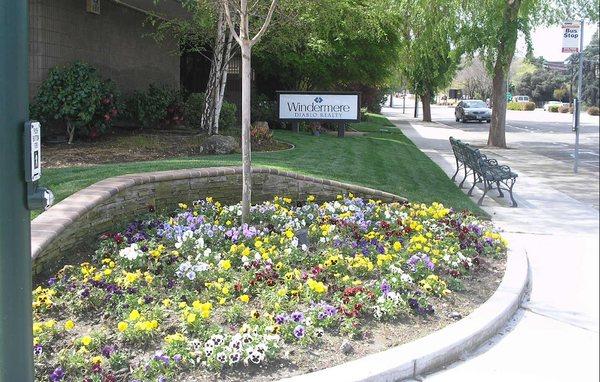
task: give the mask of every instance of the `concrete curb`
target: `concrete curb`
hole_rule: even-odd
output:
[[[509,251],[505,274],[500,285],[494,294],[482,305],[465,318],[425,337],[397,347],[329,368],[306,374],[280,380],[280,382],[339,381],[351,382],[396,381],[411,378],[431,372],[457,361],[466,354],[476,349],[499,331],[513,315],[519,307],[529,285],[529,263],[525,252]]]

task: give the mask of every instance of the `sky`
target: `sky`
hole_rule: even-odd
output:
[[[554,27],[540,28],[533,31],[532,38],[535,57],[543,56],[548,61],[563,61],[570,55],[561,52],[562,46],[562,29],[559,25]],[[597,24],[586,24],[584,31],[584,47],[588,45],[592,37],[593,33],[597,30],[598,26]],[[526,52],[526,45],[522,37],[519,42],[517,55],[524,56]]]

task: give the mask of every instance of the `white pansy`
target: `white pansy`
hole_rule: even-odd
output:
[[[130,245],[130,246],[120,250],[119,253],[120,256],[125,258],[131,261],[136,260],[138,257],[143,256],[143,252],[139,249],[139,246],[135,243]]]

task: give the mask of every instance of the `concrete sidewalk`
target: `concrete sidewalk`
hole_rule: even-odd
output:
[[[425,377],[425,381],[598,381],[599,375],[599,260],[599,216],[596,208],[598,197],[598,176],[589,172],[573,173],[569,166],[525,150],[523,145],[515,144],[513,149],[503,150],[482,148],[482,152],[508,165],[520,175],[514,190],[519,208],[510,208],[508,198],[498,198],[493,190],[486,196],[483,207],[504,232],[512,247],[526,249],[530,262],[532,283],[530,297],[522,306],[509,325],[486,345],[473,354],[467,355],[465,361],[454,364],[442,371]],[[457,129],[435,123],[423,123],[401,114],[401,110],[385,108],[383,113],[450,176],[455,172],[455,162],[448,140],[452,136],[479,146],[485,144],[487,133]],[[507,141],[518,143],[519,134],[507,136]],[[476,188],[472,200],[477,201],[483,191]]]

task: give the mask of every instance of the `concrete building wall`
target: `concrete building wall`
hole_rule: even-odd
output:
[[[103,76],[114,80],[124,94],[145,87],[152,83],[163,84],[179,88],[180,76],[179,56],[173,53],[174,49],[173,42],[159,44],[146,35],[152,31],[150,25],[144,25],[147,15],[140,11],[111,0],[101,0],[101,14],[87,13],[85,0],[29,0],[30,8],[30,24],[29,28],[30,52],[29,70],[30,78],[30,97],[34,96],[39,86],[52,67],[80,60],[97,67]],[[152,0],[141,2],[124,2],[133,5],[154,7]],[[178,7],[181,13],[180,7],[175,0],[166,0],[161,3],[166,4],[172,8]]]

